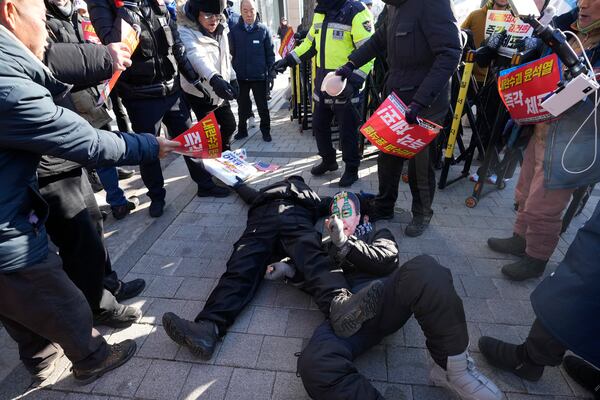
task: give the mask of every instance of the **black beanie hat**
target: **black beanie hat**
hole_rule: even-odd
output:
[[[185,12],[188,17],[197,20],[199,15],[200,11],[207,13],[215,14],[219,14],[224,10],[221,10],[221,2],[218,0],[188,0],[185,6]]]

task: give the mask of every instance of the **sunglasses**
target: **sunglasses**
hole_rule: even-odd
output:
[[[215,18],[220,20],[222,14],[207,13],[203,13],[202,15],[203,19],[207,20]]]

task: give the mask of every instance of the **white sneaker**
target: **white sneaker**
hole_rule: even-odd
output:
[[[453,391],[463,400],[498,400],[502,399],[502,393],[498,387],[489,379],[479,372],[475,367],[473,359],[466,352],[457,355],[448,357],[446,371],[435,363],[430,373],[430,378],[434,385],[444,387]]]

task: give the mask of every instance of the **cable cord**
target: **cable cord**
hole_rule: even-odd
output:
[[[598,96],[598,89],[595,92],[595,100],[593,109],[573,135],[567,144],[561,156],[561,165],[564,171],[570,174],[575,175],[586,172],[592,168],[596,162],[598,154],[598,120],[597,115],[600,102]],[[565,164],[565,156],[571,144],[592,115],[594,116],[594,156],[592,162],[584,169],[577,171],[573,171],[567,168]],[[594,73],[594,69],[579,38],[573,33],[569,31],[565,31],[565,33],[570,35],[576,39],[582,51],[583,56],[590,69],[590,76],[597,81]]]

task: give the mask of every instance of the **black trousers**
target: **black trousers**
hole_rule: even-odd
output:
[[[124,106],[120,97],[118,96],[117,91],[112,91],[109,96],[111,101],[113,111],[115,115],[118,129],[121,132],[131,132],[132,130],[130,121]]]
[[[61,265],[60,257],[53,253],[49,253],[47,259],[38,264],[8,273],[0,274],[0,320],[9,334],[18,344],[21,359],[29,371],[35,374],[47,366],[50,358],[56,353],[57,349],[53,343],[60,345],[69,359],[76,368],[91,368],[103,361],[108,356],[108,347],[104,339],[92,326],[92,314],[82,294],[65,273]]]
[[[182,91],[178,91],[168,96],[156,98],[133,99],[123,98],[123,102],[129,115],[134,132],[151,133],[156,136],[160,135],[162,122],[167,128],[168,137],[176,137],[191,127],[191,121],[189,109],[182,97]],[[148,190],[148,195],[152,201],[164,200],[166,194],[160,161],[157,161],[141,164],[140,169],[141,177]],[[211,179],[211,175],[205,170],[201,162],[189,157],[183,157],[193,181],[197,183],[199,188],[204,189],[212,187],[214,184]]]
[[[321,246],[322,236],[315,230],[311,212],[284,200],[277,200],[250,210],[246,229],[240,238],[234,245],[234,250],[226,266],[226,271],[221,277],[217,285],[210,295],[203,310],[196,316],[196,321],[203,319],[214,321],[218,326],[221,334],[225,334],[226,330],[255,295],[263,278],[268,264],[276,256],[288,255],[297,269],[304,275],[306,283],[320,310],[327,315],[331,300],[344,288],[348,288],[348,284],[341,270],[330,270],[330,261],[328,255]]]
[[[252,103],[250,97],[250,90],[253,93],[260,119],[260,129],[263,134],[270,134],[270,115],[268,107],[267,95],[268,85],[268,81],[253,81],[237,80],[240,87],[240,92],[237,100],[239,108],[239,127],[238,132],[247,134],[247,119],[252,115]]]
[[[436,363],[445,369],[447,357],[464,352],[468,345],[468,333],[462,301],[455,291],[450,271],[438,264],[436,260],[429,256],[422,255],[410,260],[384,279],[384,298],[381,308],[374,318],[364,323],[356,334],[348,338],[340,338],[334,333],[329,321],[324,321],[315,331],[307,346],[302,352],[298,360],[298,371],[308,394],[314,399],[341,400],[355,399],[360,400],[383,399],[382,395],[374,388],[367,378],[359,373],[353,363],[354,359],[376,345],[386,336],[397,331],[414,315],[425,335],[427,348]]]
[[[89,182],[82,169],[78,168],[74,170],[49,177],[39,178],[40,191],[50,208],[46,227],[49,237],[58,248],[64,270],[72,281],[83,293],[93,313],[116,309],[118,305],[113,294],[104,288],[105,284],[110,289],[116,290],[118,286],[118,280],[115,273],[112,269],[106,248],[103,241],[102,217]]]
[[[221,134],[223,151],[230,150],[230,140],[236,128],[236,122],[229,102],[225,101],[218,107],[208,104],[202,99],[190,94],[186,93],[184,95],[187,102],[195,114],[198,121],[202,119],[212,111],[214,111],[220,130]]]
[[[527,359],[537,365],[548,366],[556,366],[561,364],[565,353],[567,349],[549,333],[538,319],[536,319],[533,324],[527,337],[521,348],[524,352]]]
[[[319,154],[326,163],[330,163],[335,162],[336,151],[333,146],[332,139],[331,126],[334,114],[338,123],[339,127],[340,142],[342,151],[342,158],[346,166],[354,167],[358,167],[360,163],[360,158],[358,144],[358,131],[360,123],[360,117],[358,113],[357,105],[353,104],[349,101],[344,104],[324,104],[315,100],[314,106],[313,119],[313,131],[317,144]]]

